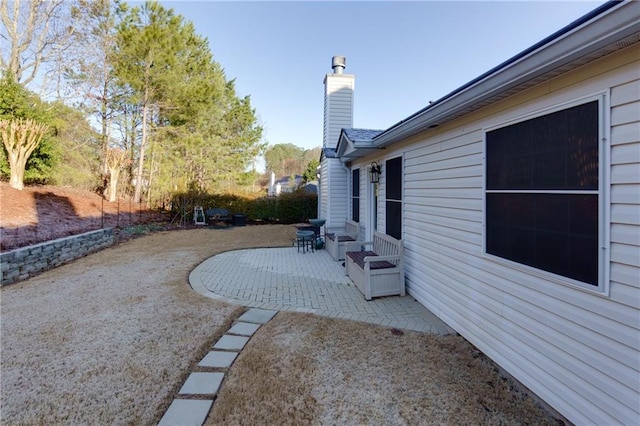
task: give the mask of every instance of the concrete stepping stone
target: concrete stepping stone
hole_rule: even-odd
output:
[[[261,324],[256,324],[245,322],[238,322],[231,327],[226,333],[248,336],[252,336],[259,328]]]
[[[205,421],[213,402],[212,400],[189,400],[175,399],[171,404],[169,408],[165,413],[158,425],[161,426],[173,426],[177,425],[186,426],[201,426]]]
[[[269,321],[278,311],[253,308],[245,312],[231,328],[216,343],[211,351],[198,363],[198,367],[220,368],[229,369],[238,354],[261,325]],[[158,424],[160,426],[202,426],[206,419],[213,404],[213,400],[207,399],[174,399]],[[180,395],[217,395],[226,373],[222,372],[192,372],[183,385],[178,393]]]
[[[221,338],[214,346],[214,349],[233,350],[239,351],[243,348],[248,341],[250,337],[240,336],[233,336],[224,334]]]
[[[196,372],[191,373],[178,393],[181,394],[216,395],[224,377],[224,373],[218,372]]]
[[[204,367],[221,368],[229,368],[237,356],[238,354],[237,352],[211,351],[199,362],[198,366]]]
[[[278,312],[273,310],[268,310],[256,308],[251,308],[240,317],[237,321],[255,323],[259,324],[263,324],[269,321]]]

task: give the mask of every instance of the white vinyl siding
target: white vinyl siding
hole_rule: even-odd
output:
[[[345,74],[327,74],[324,81],[324,118],[323,147],[335,149],[338,143],[341,129],[352,127],[353,119],[353,100],[354,76]],[[325,227],[343,226],[346,219],[350,217],[348,211],[350,204],[349,177],[345,168],[339,159],[333,158],[324,158],[321,167],[321,186],[319,195],[320,211],[321,217],[326,219]]]
[[[611,202],[611,248],[610,279],[612,283],[609,296],[618,303],[638,308],[640,303],[640,225],[640,72],[636,70],[636,79],[611,88]]]
[[[336,148],[342,128],[349,128],[353,127],[353,101],[354,79],[353,75],[341,74],[343,75],[327,74],[325,81],[324,112],[324,124],[323,147],[328,148]]]
[[[343,226],[345,221],[349,216],[350,197],[349,178],[347,171],[338,159],[329,159],[328,163],[330,178],[328,181],[328,193],[327,197],[328,209],[328,215],[324,216],[327,221],[325,226],[330,227]]]
[[[640,318],[639,314],[640,296],[640,124],[640,63],[629,49],[494,105],[469,117],[450,123],[411,143],[399,144],[386,155],[392,157],[404,153],[404,237],[407,288],[409,293],[575,424],[635,424],[640,416]],[[610,106],[610,158],[611,168],[605,172],[609,181],[605,196],[610,198],[608,231],[610,242],[610,286],[608,295],[546,280],[536,274],[511,267],[483,256],[483,129],[575,99],[583,98],[608,91]]]
[[[325,157],[322,157],[320,167],[320,172],[321,176],[319,184],[319,190],[318,197],[319,209],[318,218],[327,218],[329,210],[328,199],[329,187],[328,183],[330,178],[329,173],[329,159]]]
[[[377,225],[377,231],[382,233],[386,233],[386,225],[385,221],[386,213],[386,175],[383,171],[379,181],[378,187],[377,210],[377,217],[375,218]],[[384,160],[378,160],[378,164],[384,163]],[[368,185],[372,185],[369,182]]]
[[[368,224],[368,220],[367,216],[369,199],[369,181],[368,177],[367,166],[363,164],[359,166],[360,168],[360,213],[359,230],[358,239],[363,241],[367,239],[366,234]]]

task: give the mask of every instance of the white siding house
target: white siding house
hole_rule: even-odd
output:
[[[279,196],[283,193],[288,193],[293,192],[303,186],[304,182],[302,175],[286,176],[276,179],[274,172],[271,172],[270,179],[269,183],[267,187],[267,195],[271,197]]]
[[[640,417],[640,2],[607,3],[537,44],[383,132],[359,139],[347,130],[340,135],[335,157],[352,169],[360,169],[360,192],[368,198],[377,193],[377,204],[360,200],[361,225],[388,233],[399,232],[405,248],[406,286],[410,294],[569,420],[577,424],[638,424]],[[383,167],[379,185],[371,184],[365,172],[374,161]],[[401,185],[401,200],[386,199],[388,185]],[[401,175],[388,176],[400,164]],[[400,211],[399,223],[394,222],[395,211]]]

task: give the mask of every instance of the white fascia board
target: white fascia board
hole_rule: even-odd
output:
[[[421,132],[434,125],[439,125],[459,112],[482,102],[498,96],[515,87],[584,57],[591,55],[628,37],[640,34],[640,2],[630,1],[616,5],[589,21],[552,40],[517,60],[509,61],[485,77],[444,97],[441,101],[436,101],[433,105],[394,125],[373,139],[374,146],[383,147]],[[575,67],[583,65],[579,62]]]
[[[344,131],[342,128],[340,134],[336,148],[336,154],[338,157],[342,156],[342,155],[350,144],[350,141],[348,137]]]

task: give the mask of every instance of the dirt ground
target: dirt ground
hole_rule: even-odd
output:
[[[241,248],[285,246],[290,244],[296,228],[282,224],[211,229],[204,228],[158,232],[125,242],[0,290],[1,323],[0,328],[0,424],[156,424],[190,372],[244,308],[201,297],[188,286],[188,275],[195,266],[214,254]],[[460,336],[438,336],[393,330],[384,327],[305,314],[281,313],[257,332],[229,371],[206,424],[557,424],[561,423],[497,373],[492,363]],[[6,191],[2,191],[2,214],[8,211],[5,202]],[[35,217],[26,211],[16,216]],[[0,216],[2,226],[9,222]],[[67,194],[71,206],[76,202]],[[79,207],[75,216],[83,217]]]
[[[106,227],[124,227],[142,223],[168,219],[168,215],[148,210],[145,205],[137,204],[127,200],[120,200],[110,203],[97,194],[89,191],[72,188],[51,186],[27,186],[21,191],[11,188],[7,182],[0,182],[0,249],[7,250]]]

